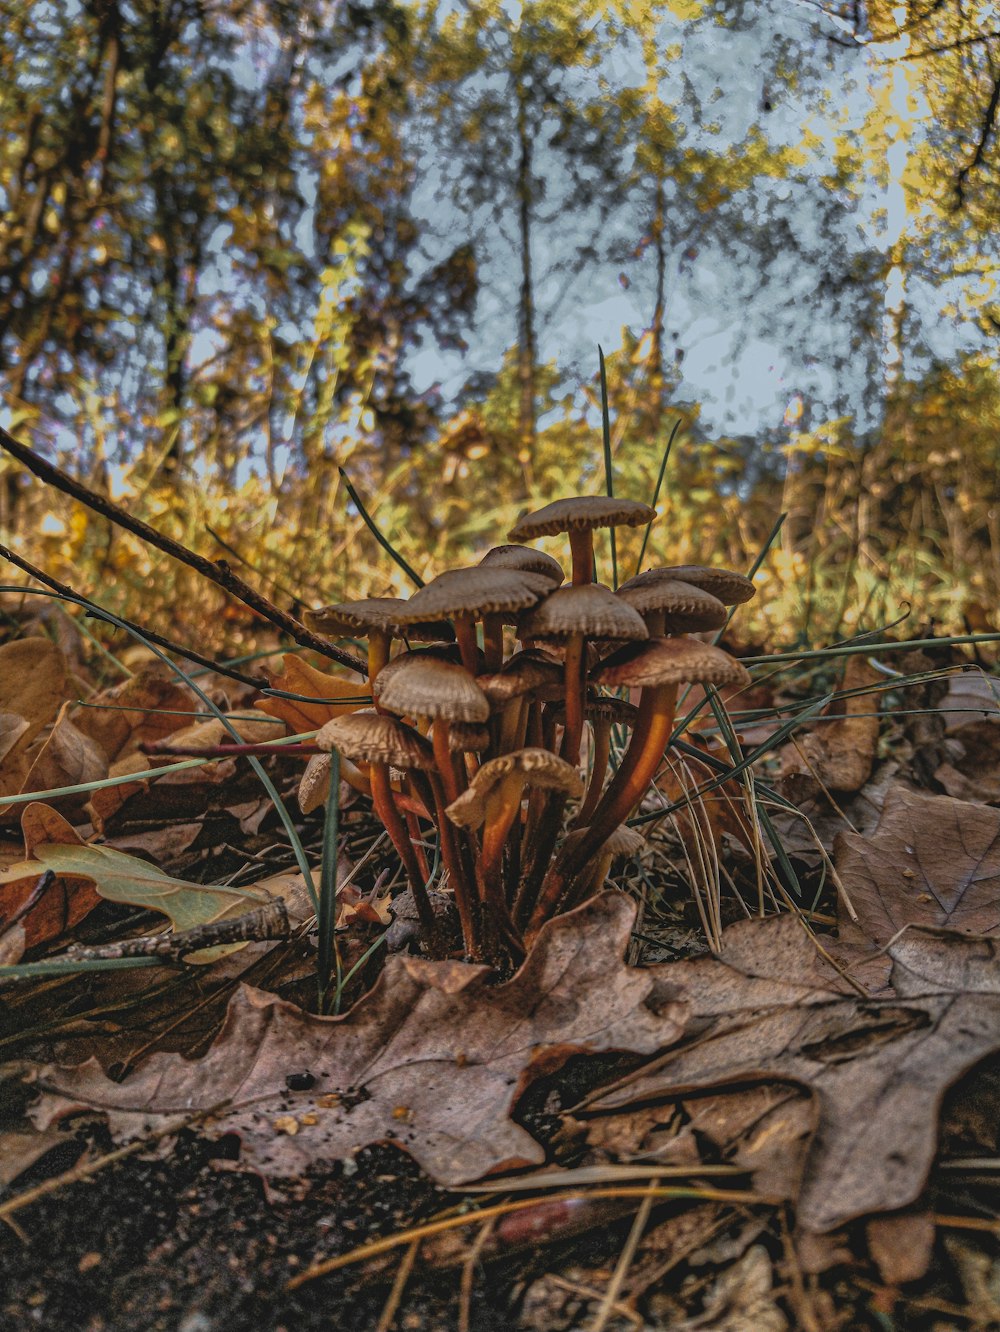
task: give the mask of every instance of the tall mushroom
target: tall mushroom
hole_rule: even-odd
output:
[[[640,615],[602,584],[585,583],[568,586],[555,591],[519,621],[518,632],[522,638],[562,640],[565,644],[565,695],[566,717],[562,755],[571,764],[578,764],[583,725],[583,712],[585,693],[585,644],[588,639],[604,639],[620,641],[640,641],[648,638],[648,632]]]
[[[510,541],[520,542],[565,532],[569,534],[572,557],[572,582],[576,585],[592,583],[594,575],[593,533],[597,528],[645,525],[655,519],[655,510],[640,501],[601,496],[582,496],[557,500],[530,514],[523,516],[509,532]]]
[[[483,619],[487,670],[496,669],[502,659],[502,625],[504,616],[513,617],[534,604],[552,588],[552,580],[544,575],[502,568],[475,567],[448,571],[427,584],[411,597],[398,617],[400,624],[406,624],[444,618],[453,621],[464,665],[471,674],[477,674],[478,661],[475,627],[477,619]]]
[[[500,756],[482,765],[467,790],[446,809],[447,816],[461,828],[474,828],[484,825],[480,864],[485,898],[509,920],[509,904],[505,899],[502,880],[502,863],[504,846],[521,809],[522,796],[526,786],[559,791],[566,797],[583,795],[583,785],[577,770],[545,749],[525,748]]]
[[[737,660],[718,648],[688,637],[653,639],[646,643],[625,645],[599,666],[592,676],[596,682],[609,687],[623,686],[642,688],[638,714],[629,748],[596,808],[591,823],[557,870],[552,871],[543,887],[528,927],[534,933],[560,902],[576,876],[641,799],[662,760],[673,726],[678,686],[681,682],[720,685],[749,683],[749,674]]]

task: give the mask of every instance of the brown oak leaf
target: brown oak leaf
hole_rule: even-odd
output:
[[[241,1136],[244,1164],[271,1176],[296,1177],[308,1166],[350,1156],[370,1142],[393,1142],[407,1151],[439,1182],[453,1186],[496,1171],[542,1162],[544,1149],[509,1117],[514,1104],[531,1080],[559,1068],[573,1054],[602,1051],[650,1053],[676,1040],[683,1026],[684,1004],[648,1005],[653,985],[651,973],[626,967],[622,960],[636,910],[624,896],[607,893],[545,926],[527,961],[509,982],[491,986],[487,967],[399,955],[389,958],[379,984],[343,1018],[316,1017],[259,990],[242,986],[231,1002],[224,1028],[206,1056],[194,1062],[175,1055],[154,1055],[123,1085],[107,1080],[95,1059],[75,1068],[49,1067],[38,1074],[44,1093],[32,1116],[40,1129],[83,1106],[104,1110],[116,1135],[143,1133],[173,1117],[233,1099],[212,1121],[211,1132]],[[285,1077],[306,1071],[315,1080],[309,1091],[289,1092]]]

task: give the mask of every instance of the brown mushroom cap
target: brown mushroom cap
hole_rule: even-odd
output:
[[[618,640],[646,640],[648,633],[641,615],[602,584],[585,584],[559,588],[519,620],[518,631],[521,638],[566,638],[581,632],[588,637]]]
[[[557,500],[532,513],[521,518],[509,532],[510,541],[518,542],[563,532],[590,530],[601,527],[638,526],[648,523],[655,517],[655,510],[639,501],[603,496],[581,496]]]
[[[448,749],[454,753],[481,753],[489,748],[491,739],[488,727],[474,723],[453,722],[449,724],[448,735]]]
[[[637,574],[619,586],[619,592],[664,581],[678,580],[706,591],[727,606],[746,603],[756,595],[756,588],[750,579],[739,573],[725,569],[691,565],[656,568]]]
[[[619,856],[635,856],[646,846],[646,839],[634,829],[623,823],[612,832],[601,848],[601,854],[613,858]],[[563,854],[567,853],[585,837],[588,829],[580,829],[569,832],[563,842]]]
[[[403,652],[394,657],[385,665],[372,682],[372,693],[375,698],[379,698],[382,688],[392,677],[394,673],[413,661],[431,659],[457,664],[461,664],[461,653],[457,645],[452,642],[436,642],[426,647]]]
[[[719,628],[725,624],[727,617],[726,607],[721,600],[694,585],[675,579],[652,580],[638,586],[623,585],[616,594],[642,615],[661,613],[667,616],[667,627],[670,632],[694,632]]]
[[[487,798],[506,778],[516,773],[523,777],[525,785],[563,791],[570,797],[577,798],[583,796],[583,782],[575,768],[546,749],[529,747],[511,752],[486,762],[480,767],[467,790],[444,811],[452,821],[462,827],[476,827],[483,823],[487,814]]]
[[[492,704],[502,704],[547,685],[561,686],[564,680],[564,671],[562,663],[532,648],[511,656],[499,672],[477,676],[476,681]]]
[[[562,567],[552,556],[533,548],[520,545],[501,545],[488,551],[481,560],[479,567],[504,568],[538,574],[550,579],[557,586],[563,582],[565,577]]]
[[[584,718],[593,724],[604,722],[613,725],[633,726],[638,715],[638,708],[633,704],[623,699],[608,695],[603,695],[598,697],[588,696],[584,706]],[[558,725],[564,724],[565,716],[565,705],[561,704],[551,710],[551,718]]]
[[[310,629],[326,636],[356,635],[368,636],[373,632],[384,632],[396,637],[405,637],[418,641],[432,641],[453,637],[453,631],[447,621],[411,623],[403,627],[396,617],[396,612],[405,609],[409,604],[404,598],[366,598],[304,611],[303,620]]]
[[[316,744],[320,749],[329,750],[337,748],[349,759],[371,763],[390,764],[402,770],[418,769],[425,770],[434,768],[435,760],[431,744],[412,728],[392,718],[366,710],[343,715],[326,723],[316,735]]]
[[[512,615],[533,605],[552,587],[552,581],[542,575],[514,570],[477,567],[448,571],[427,584],[410,598],[405,609],[398,617],[399,623],[405,624],[461,615],[480,617],[486,614],[508,613]]]
[[[591,675],[594,680],[606,686],[650,687],[670,683],[696,683],[717,685],[748,684],[751,677],[741,663],[719,648],[691,638],[655,638],[646,643],[625,645],[604,661]]]
[[[490,711],[488,699],[464,667],[429,657],[419,657],[411,660],[391,674],[390,679],[382,684],[378,695],[380,705],[391,712],[421,718],[480,723],[487,721]],[[380,682],[385,672],[380,672]]]

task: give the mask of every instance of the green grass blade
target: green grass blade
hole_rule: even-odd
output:
[[[610,499],[614,495],[609,406],[605,358],[602,347],[598,346],[599,359],[602,417],[603,452],[606,489],[606,494]],[[612,565],[612,586],[616,591],[618,586],[618,572],[615,527],[609,528]]]
[[[331,759],[322,848],[318,918],[318,955],[317,970],[319,994],[319,1013],[325,1012],[326,995],[332,973],[336,970],[336,991],[340,993],[342,976],[341,958],[336,943],[337,882],[338,862],[339,818],[340,755],[334,747],[331,751]]]
[[[673,427],[662,456],[656,484],[650,506],[655,509],[658,501],[667,465],[675,438],[682,423],[682,418],[678,418]],[[645,529],[634,573],[638,574],[641,570],[653,520],[652,518]]]
[[[410,579],[418,589],[424,586],[424,582],[382,533],[370,515],[344,469],[340,467],[339,472],[351,499],[369,530],[379,544]]]

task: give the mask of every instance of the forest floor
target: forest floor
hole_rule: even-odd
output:
[[[315,937],[285,830],[244,759],[216,756],[149,777],[149,745],[219,744],[217,722],[197,720],[195,697],[145,660],[122,686],[85,685],[77,642],[58,645],[28,623],[0,646],[5,748],[0,947],[0,1163],[0,1316],[3,1328],[72,1332],[291,1332],[349,1321],[358,1329],[726,1329],[731,1332],[1000,1328],[1000,992],[996,908],[1000,878],[1000,714],[989,669],[957,646],[896,652],[891,680],[866,665],[766,685],[739,734],[772,803],[774,837],[763,869],[735,780],[676,820],[650,819],[646,850],[616,867],[612,889],[547,928],[523,969],[499,987],[481,983],[475,968],[393,953],[374,988],[389,909],[386,859],[367,802],[344,798],[339,937],[347,984],[339,1018],[316,1016]],[[155,928],[166,912],[178,931],[206,921],[199,884],[259,907],[262,887],[285,901],[294,931],[194,965],[178,957],[115,957],[113,945]],[[96,746],[125,783],[16,804],[18,793],[85,784]],[[660,802],[712,776],[693,752],[660,781]],[[303,760],[268,756],[265,769],[293,810]],[[323,810],[294,818],[313,863],[322,846]],[[253,692],[209,681],[232,715],[250,716]],[[814,697],[829,700],[789,733],[782,718]],[[274,734],[274,718],[258,712],[246,735]]]

